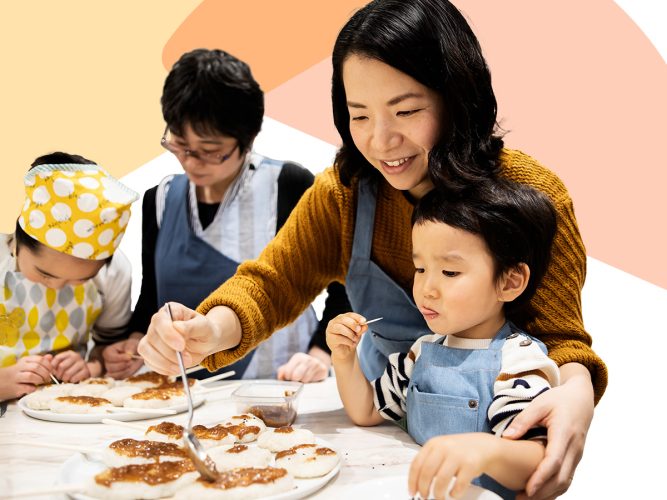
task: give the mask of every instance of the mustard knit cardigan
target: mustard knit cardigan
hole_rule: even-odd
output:
[[[224,305],[233,309],[239,317],[243,332],[240,344],[235,348],[213,354],[201,363],[211,370],[229,364],[246,354],[274,331],[294,320],[331,281],[344,283],[351,255],[355,221],[357,190],[355,185],[349,188],[342,185],[334,168],[329,168],[316,177],[314,185],[306,192],[281,230],[256,260],[243,262],[234,276],[222,285],[200,304],[198,311],[203,314],[215,306]],[[558,214],[558,224],[549,268],[532,301],[538,317],[525,328],[545,343],[552,359],[559,365],[574,361],[586,366],[591,373],[597,404],[607,385],[607,367],[591,348],[592,338],[583,328],[581,293],[586,271],[586,253],[576,222],[572,201],[564,185],[556,175],[522,152],[504,149],[500,154],[501,174],[512,180],[532,186],[549,196]],[[402,193],[381,181],[378,191],[372,253],[372,260],[410,294],[414,273],[411,244],[411,218],[413,206]]]

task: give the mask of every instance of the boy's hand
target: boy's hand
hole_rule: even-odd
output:
[[[408,488],[410,496],[415,496],[418,492],[422,498],[444,499],[453,478],[457,478],[449,494],[453,498],[459,498],[463,495],[473,479],[485,472],[492,457],[495,441],[499,439],[495,435],[484,433],[467,433],[434,437],[427,441],[412,462],[409,473]]]
[[[332,360],[346,360],[353,359],[356,354],[356,347],[362,335],[368,328],[365,324],[366,319],[362,316],[356,313],[351,312],[339,315],[329,322],[326,331],[326,341],[332,353]]]
[[[74,383],[92,377],[88,366],[84,359],[76,351],[67,351],[61,352],[55,355],[52,363],[55,376],[63,382]]]
[[[17,398],[29,393],[34,392],[37,386],[51,382],[50,374],[52,371],[51,363],[53,358],[51,354],[45,355],[32,355],[19,358],[15,364],[5,368],[0,368],[0,401],[4,400]]]

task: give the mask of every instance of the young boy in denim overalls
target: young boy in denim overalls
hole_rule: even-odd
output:
[[[531,188],[507,181],[499,181],[480,186],[462,196],[433,191],[420,200],[413,215],[413,257],[415,268],[413,295],[417,306],[434,334],[418,338],[408,353],[391,355],[383,376],[369,383],[362,374],[356,354],[356,346],[367,329],[365,318],[355,313],[342,314],[329,323],[327,335],[341,397],[349,417],[358,425],[377,425],[386,419],[396,421],[407,420],[407,430],[416,442],[424,446],[410,467],[409,493],[443,499],[454,479],[451,495],[461,496],[471,481],[508,498],[514,498],[514,491],[522,489],[544,455],[545,429],[534,429],[519,441],[500,438],[512,419],[536,397],[558,383],[559,372],[555,363],[546,356],[546,346],[514,325],[524,326],[532,318],[529,302],[547,268],[557,221],[549,199]]]

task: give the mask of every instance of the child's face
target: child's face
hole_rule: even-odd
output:
[[[458,336],[470,338],[491,338],[504,323],[504,316],[502,310],[503,303],[499,298],[497,282],[494,277],[494,262],[482,238],[471,233],[438,222],[426,222],[414,226],[412,231],[413,255],[415,270],[413,293],[417,305],[426,320],[430,330],[436,333],[446,335],[454,334]]]
[[[21,273],[29,280],[43,285],[49,288],[60,289],[67,285],[79,285],[95,277],[99,271],[104,265],[105,261],[90,260],[77,258],[41,245],[37,252],[25,247],[18,249],[17,254],[17,266]]]

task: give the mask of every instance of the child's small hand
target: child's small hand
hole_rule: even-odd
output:
[[[408,489],[410,496],[414,496],[418,493],[423,498],[444,499],[453,478],[457,478],[449,494],[452,498],[460,498],[466,491],[472,480],[485,472],[491,459],[494,441],[500,439],[491,434],[483,433],[466,433],[434,437],[426,442],[411,464],[408,481]]]
[[[137,350],[139,342],[139,338],[129,338],[126,340],[120,341],[105,347],[102,353],[107,375],[116,379],[122,379],[133,375],[143,364],[143,359],[132,356],[137,355]]]
[[[38,385],[40,385],[51,382],[50,374],[52,370],[51,362],[53,357],[49,354],[44,356],[36,355],[32,355],[19,358],[15,364],[5,368],[0,368],[0,401],[8,399],[14,399],[34,391]]]
[[[366,319],[362,316],[356,313],[351,312],[339,315],[329,322],[326,331],[326,341],[332,353],[332,359],[346,360],[352,357],[356,354],[356,347],[362,335],[368,328],[365,324]]]
[[[77,352],[69,350],[56,354],[53,359],[53,363],[54,373],[57,378],[64,382],[69,382],[73,383],[81,381],[91,377],[90,369],[84,359]]]

